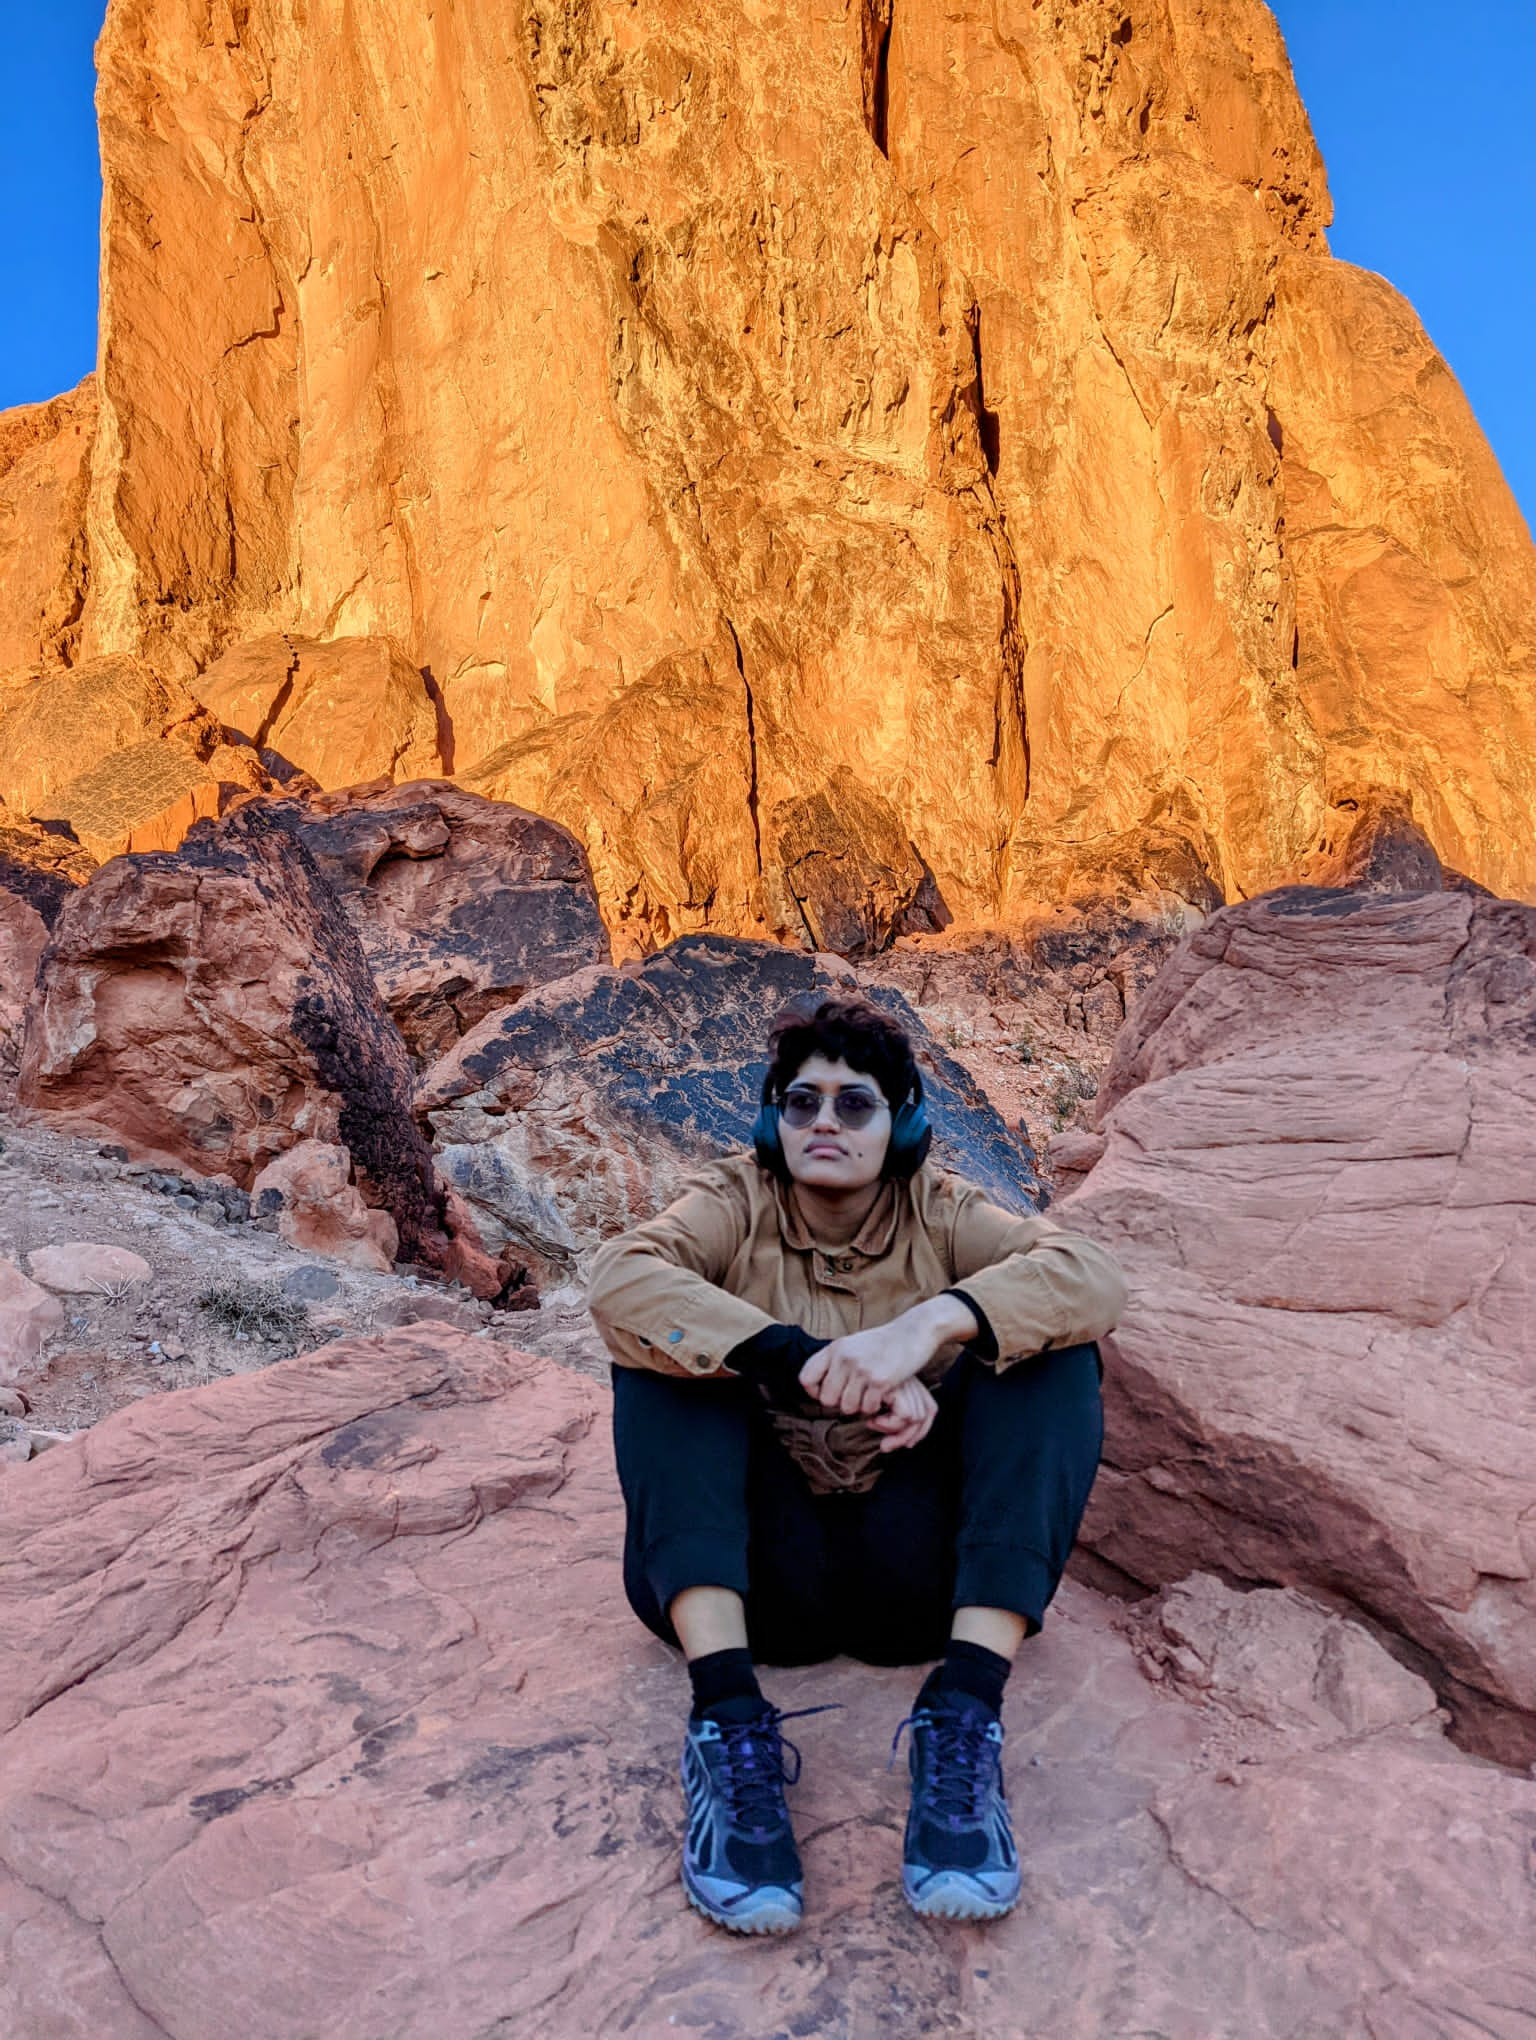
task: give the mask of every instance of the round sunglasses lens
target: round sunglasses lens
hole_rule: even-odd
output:
[[[851,1130],[857,1130],[868,1124],[878,1109],[879,1101],[869,1093],[861,1090],[837,1093],[832,1100],[835,1113],[840,1123]],[[792,1089],[785,1094],[780,1106],[781,1115],[787,1124],[797,1129],[806,1129],[815,1123],[822,1109],[822,1095],[814,1091]]]

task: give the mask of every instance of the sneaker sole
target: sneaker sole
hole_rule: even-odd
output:
[[[786,1934],[801,1923],[802,1910],[786,1897],[758,1900],[749,1911],[745,1909],[727,1913],[703,1898],[685,1878],[684,1888],[689,1904],[700,1916],[732,1933],[757,1936]]]
[[[991,1920],[1003,1917],[1015,1908],[1021,1895],[1018,1890],[1006,1898],[990,1899],[971,1885],[939,1878],[921,1896],[904,1887],[904,1893],[912,1910],[919,1915],[957,1921]]]

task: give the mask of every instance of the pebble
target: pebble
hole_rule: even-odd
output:
[[[282,1281],[283,1294],[302,1301],[323,1301],[334,1297],[340,1293],[342,1285],[338,1277],[331,1270],[310,1264],[293,1270]]]

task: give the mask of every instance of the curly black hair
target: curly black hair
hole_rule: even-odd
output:
[[[791,1010],[781,1013],[772,1024],[769,1040],[770,1065],[766,1095],[779,1100],[810,1056],[820,1054],[873,1078],[893,1110],[921,1090],[919,1075],[908,1034],[886,1013],[863,998],[827,999],[811,1015]]]

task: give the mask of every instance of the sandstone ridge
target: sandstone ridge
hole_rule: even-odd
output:
[[[1029,2031],[1056,2036],[1185,2031],[1255,2040],[1298,2033],[1504,2031],[1535,1988],[1536,1915],[1526,1866],[1536,1789],[1445,1744],[1428,1689],[1353,1625],[1295,1593],[1236,1594],[1194,1578],[1120,1622],[1097,1596],[1071,1584],[1009,1694],[1010,1762],[1027,1878],[1025,1906],[994,1930],[936,1929],[908,1913],[897,1886],[904,1781],[886,1757],[918,1675],[838,1665],[767,1676],[781,1706],[844,1703],[800,1728],[805,1780],[793,1795],[807,1860],[808,1920],[792,1949],[734,1944],[689,1912],[675,1886],[682,1672],[624,1607],[617,1577],[621,1508],[600,1421],[602,1390],[559,1367],[439,1328],[409,1326],[129,1409],[0,1483],[0,1946],[0,2026],[62,2040],[483,2040],[490,2035],[810,2032],[850,2040],[898,2029],[952,2035]]]

